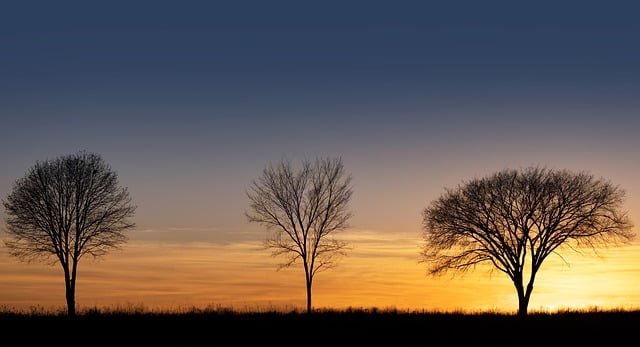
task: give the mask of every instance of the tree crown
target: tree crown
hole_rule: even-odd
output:
[[[103,255],[108,248],[116,248],[127,240],[122,232],[136,225],[128,219],[134,215],[135,207],[132,203],[127,189],[119,187],[117,174],[99,155],[82,151],[78,153],[38,162],[27,171],[24,177],[16,180],[10,193],[3,202],[7,215],[5,220],[8,232],[12,239],[5,242],[11,254],[24,260],[30,260],[42,257],[47,258],[52,256],[59,260],[71,258],[76,260],[86,253],[95,257]]]
[[[487,261],[506,273],[511,274],[521,271],[528,255],[535,271],[547,256],[562,246],[590,248],[594,250],[599,246],[616,245],[630,242],[635,236],[626,211],[622,208],[625,195],[625,191],[603,179],[596,179],[593,175],[583,172],[575,173],[565,170],[553,170],[537,167],[532,167],[522,170],[506,169],[487,177],[474,179],[460,185],[455,189],[449,189],[423,211],[423,234],[425,242],[422,254],[422,260],[431,264],[429,273],[436,274],[452,270],[465,270],[476,264]]]
[[[261,177],[254,181],[247,195],[250,201],[251,211],[246,213],[248,220],[266,226],[272,233],[267,236],[265,246],[273,251],[273,255],[288,255],[288,259],[281,267],[291,266],[296,260],[301,259],[308,264],[312,272],[334,266],[335,256],[344,254],[345,243],[330,237],[337,231],[345,229],[351,213],[348,209],[348,203],[352,195],[352,190],[350,186],[351,176],[346,175],[341,158],[317,158],[313,161],[305,160],[297,171],[289,161],[283,160],[264,169]]]

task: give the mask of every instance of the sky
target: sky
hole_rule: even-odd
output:
[[[422,211],[450,187],[503,169],[535,166],[588,172],[611,181],[626,191],[626,207],[633,222],[640,223],[640,136],[640,45],[640,25],[635,2],[384,1],[236,1],[230,2],[180,1],[74,2],[22,1],[3,5],[0,22],[0,196],[4,198],[34,162],[84,150],[97,153],[115,170],[137,207],[128,244],[98,260],[82,259],[79,271],[76,302],[81,306],[206,307],[305,307],[304,275],[300,266],[276,272],[278,260],[259,247],[266,230],[246,221],[247,189],[269,163],[289,158],[293,163],[320,156],[340,157],[353,180],[350,227],[342,236],[353,245],[350,254],[334,269],[315,277],[313,303],[319,307],[391,307],[432,310],[516,310],[516,291],[504,274],[481,269],[458,278],[427,278],[425,265],[419,263]],[[556,257],[539,274],[529,308],[592,307],[640,307],[640,242],[604,253],[603,258],[566,254],[569,264]],[[0,246],[0,305],[20,308],[65,306],[61,267],[21,263]]]

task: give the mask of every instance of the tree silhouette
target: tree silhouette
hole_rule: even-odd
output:
[[[122,232],[135,226],[127,219],[133,216],[135,210],[127,189],[119,187],[117,175],[97,154],[80,152],[76,154],[63,156],[54,159],[38,162],[28,170],[25,176],[15,182],[12,190],[3,203],[7,213],[6,221],[7,231],[10,237],[5,243],[11,255],[28,262],[36,260],[46,260],[52,265],[58,262],[62,267],[65,277],[67,312],[69,316],[75,316],[75,288],[78,263],[85,254],[95,258],[106,254],[108,249],[117,248],[126,241],[126,237]]]
[[[337,158],[318,158],[313,162],[304,160],[300,169],[296,171],[288,161],[283,160],[264,169],[261,177],[253,183],[247,193],[250,203],[251,212],[245,213],[249,221],[259,223],[267,227],[268,234],[264,244],[267,249],[271,249],[273,256],[287,256],[287,260],[279,265],[278,270],[292,265],[300,260],[304,268],[307,299],[306,309],[309,314],[312,310],[312,285],[314,277],[318,272],[334,267],[340,257],[346,254],[346,242],[332,238],[335,232],[346,228],[351,214],[348,210],[348,204],[353,192],[350,186],[351,177],[346,175],[341,159]]]
[[[585,248],[596,251],[598,246],[629,244],[634,236],[632,225],[622,207],[625,192],[607,181],[595,178],[587,173],[572,173],[566,170],[556,171],[543,168],[531,167],[520,171],[507,169],[484,178],[472,180],[454,189],[450,189],[423,211],[423,237],[425,241],[421,255],[421,262],[428,263],[430,275],[438,275],[450,270],[463,272],[480,263],[489,262],[500,271],[508,275],[515,287],[518,297],[518,316],[526,316],[535,278],[544,260],[550,255],[564,249],[574,250]]]

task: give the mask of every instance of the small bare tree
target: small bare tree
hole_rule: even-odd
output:
[[[248,220],[266,226],[269,233],[265,242],[265,247],[272,250],[272,256],[287,255],[287,260],[279,265],[278,270],[288,267],[301,260],[305,273],[307,301],[307,313],[311,313],[312,282],[316,273],[334,267],[340,256],[346,255],[346,242],[332,238],[336,231],[345,229],[351,214],[348,210],[348,204],[353,192],[350,186],[351,177],[346,175],[341,159],[319,158],[313,162],[305,160],[298,172],[293,168],[290,162],[283,160],[276,165],[271,165],[264,169],[262,176],[253,183],[247,194],[250,201],[251,212],[246,213]]]
[[[7,215],[6,220],[7,232],[11,238],[5,241],[11,255],[28,262],[38,259],[47,261],[53,265],[58,261],[64,270],[67,310],[68,316],[75,316],[75,288],[78,263],[84,255],[99,257],[103,255],[111,248],[116,248],[127,240],[122,232],[135,226],[128,219],[133,216],[135,210],[127,189],[119,187],[117,174],[96,154],[80,152],[79,153],[39,162],[29,169],[24,177],[16,181],[11,192],[3,203]]]
[[[584,247],[595,252],[598,246],[626,244],[635,236],[626,212],[622,208],[625,192],[603,179],[597,179],[586,173],[575,174],[565,170],[555,171],[542,168],[529,168],[524,170],[504,170],[489,177],[472,180],[454,189],[450,189],[423,211],[424,243],[421,261],[429,264],[429,274],[436,275],[449,271],[465,271],[477,264],[487,262],[508,275],[515,287],[518,297],[518,316],[526,316],[535,278],[544,260],[550,255],[560,251],[561,246],[574,250]]]

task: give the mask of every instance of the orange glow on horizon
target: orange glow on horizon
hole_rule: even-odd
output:
[[[299,265],[276,272],[278,260],[271,257],[269,251],[261,250],[259,242],[215,243],[166,243],[132,240],[121,250],[113,251],[99,261],[84,259],[80,261],[76,295],[77,308],[90,307],[122,309],[141,308],[148,310],[178,310],[215,307],[244,311],[304,309],[306,301],[303,270]],[[352,249],[336,268],[317,274],[314,280],[312,302],[314,307],[327,309],[368,308],[426,311],[493,311],[516,312],[517,299],[514,287],[505,274],[482,267],[463,275],[427,278],[425,265],[418,263],[420,238],[407,233],[394,235],[353,230],[343,234],[344,238],[351,243]],[[562,263],[558,257],[548,259],[538,274],[529,307],[530,311],[591,308],[631,309],[640,308],[640,244],[602,251],[603,259],[576,254],[562,253],[569,265]],[[0,285],[1,305],[6,308],[25,310],[35,307],[51,310],[64,309],[64,285],[60,267],[23,263],[9,256],[5,248],[0,248],[3,281]]]

